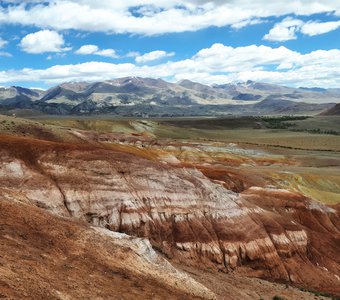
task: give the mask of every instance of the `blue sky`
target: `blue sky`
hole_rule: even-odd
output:
[[[174,82],[184,78],[208,84],[250,80],[270,82],[291,86],[309,86],[340,87],[340,1],[322,0],[290,0],[264,1],[232,0],[224,1],[186,0],[158,0],[92,1],[94,0],[18,1],[0,1],[0,85],[17,85],[46,88],[65,81],[97,81],[126,76],[136,76],[162,78]]]

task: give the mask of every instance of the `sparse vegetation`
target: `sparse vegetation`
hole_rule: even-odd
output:
[[[289,121],[304,120],[312,117],[308,116],[273,116],[275,117],[269,116],[265,116],[260,118],[263,120],[269,122],[280,122]]]
[[[260,119],[265,122],[266,128],[273,129],[287,129],[294,132],[305,132],[315,134],[336,135],[340,135],[340,131],[338,131],[328,128],[317,128],[319,127],[310,128],[310,126],[317,126],[318,124],[312,121],[310,123],[308,127],[304,126],[301,129],[300,125],[304,123],[290,122],[287,121],[303,121],[309,119],[314,119],[309,116],[288,116],[268,117],[261,117]],[[324,123],[319,125],[325,125]]]
[[[275,296],[271,299],[274,300],[285,300],[287,299],[279,296]]]
[[[318,134],[335,135],[340,135],[340,132],[338,132],[334,130],[322,130],[319,128],[315,129],[291,129],[291,131],[300,132],[306,132],[314,134]]]
[[[304,120],[310,118],[307,116],[279,116],[277,117],[261,117],[261,120],[265,122],[266,127],[272,129],[288,129],[292,127],[296,126],[296,123],[291,123],[286,121],[291,121]]]
[[[324,292],[317,291],[305,289],[304,288],[300,288],[301,291],[311,293],[315,295],[316,296],[323,297],[327,297],[332,299],[333,300],[339,300],[339,298],[336,298],[332,297],[332,295],[328,293]]]

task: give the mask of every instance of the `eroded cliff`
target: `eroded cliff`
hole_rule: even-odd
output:
[[[178,165],[172,161],[150,158],[114,147],[95,143],[74,144],[9,137],[3,137],[0,142],[0,186],[2,197],[7,200],[20,199],[36,205],[58,215],[83,220],[94,225],[135,236],[148,238],[154,247],[171,259],[188,265],[215,269],[284,282],[339,294],[340,272],[339,216],[336,209],[321,204],[300,194],[269,187],[245,187],[240,194],[227,189],[228,178],[223,182],[210,179],[195,167]]]

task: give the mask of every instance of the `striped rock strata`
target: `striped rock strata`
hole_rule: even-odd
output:
[[[22,149],[18,149],[15,141],[4,142],[1,147],[0,176],[0,187],[3,197],[9,199],[20,197],[58,215],[82,219],[94,225],[135,236],[148,238],[154,247],[173,259],[187,264],[208,268],[217,268],[223,271],[236,271],[242,274],[287,282],[297,283],[320,289],[325,289],[338,293],[340,267],[339,256],[339,219],[337,210],[317,203],[301,195],[283,190],[267,189],[254,187],[237,194],[210,180],[197,170],[190,168],[178,168],[133,155],[101,148],[91,148],[87,146],[68,147],[63,144],[48,142],[31,143],[25,140],[20,142]]]

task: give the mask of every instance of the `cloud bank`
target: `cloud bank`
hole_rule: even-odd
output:
[[[340,17],[340,1],[332,0],[279,0],[271,1],[259,0],[255,1],[249,0],[210,1],[202,0],[148,0],[142,1],[138,0],[112,1],[78,0],[30,1],[8,1],[8,6],[0,8],[0,24],[18,24],[38,27],[43,29],[64,30],[70,29],[94,32],[119,33],[128,33],[146,35],[151,35],[175,32],[194,31],[213,26],[220,27],[229,25],[238,28],[243,26],[260,22],[260,18],[277,17],[292,14],[306,16],[318,13],[328,13]]]
[[[175,82],[182,79],[188,79],[208,84],[251,80],[298,86],[313,86],[336,87],[340,86],[340,50],[336,49],[330,50],[319,50],[304,54],[294,51],[282,46],[276,48],[253,45],[242,47],[232,47],[217,43],[208,48],[202,49],[189,59],[168,62],[152,65],[125,63],[113,63],[93,61],[79,64],[57,65],[44,69],[27,69],[0,71],[0,82],[4,83],[14,81],[19,82],[44,82],[51,85],[67,81],[98,81],[127,76],[156,77]]]

